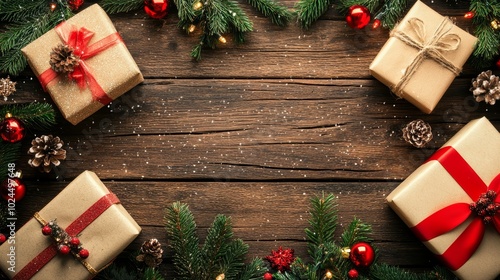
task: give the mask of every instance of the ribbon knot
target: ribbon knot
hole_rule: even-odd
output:
[[[453,147],[447,146],[439,150],[425,162],[434,160],[438,161],[470,198],[468,202],[457,202],[444,207],[429,216],[412,228],[412,230],[419,239],[423,241],[427,241],[449,232],[468,221],[470,221],[466,228],[450,246],[438,258],[449,267],[453,270],[456,270],[466,263],[475,252],[481,243],[485,232],[486,221],[491,222],[498,233],[500,233],[500,216],[496,215],[500,207],[500,196],[496,195],[500,189],[500,173],[487,186],[470,165],[467,162]]]
[[[88,87],[91,92],[93,99],[100,102],[105,105],[111,102],[112,100],[101,87],[95,78],[86,62],[90,58],[115,45],[123,42],[121,36],[116,32],[109,35],[94,43],[89,44],[95,33],[83,27],[79,28],[66,22],[62,22],[54,28],[62,42],[72,48],[75,55],[79,57],[79,63],[70,74],[68,72],[68,78],[75,81],[82,90]],[[49,68],[38,77],[45,91],[47,86],[47,85],[58,77],[58,73]]]
[[[457,34],[449,33],[453,25],[449,19],[445,17],[430,38],[428,39],[423,21],[417,18],[412,18],[408,20],[408,31],[394,29],[389,36],[397,38],[406,44],[418,50],[419,51],[414,59],[406,69],[400,81],[390,89],[397,95],[402,97],[404,88],[421,64],[425,59],[429,58],[437,62],[438,64],[452,72],[453,74],[457,75],[461,72],[461,68],[457,67],[443,56],[442,52],[452,51],[457,50],[461,42],[460,38]]]

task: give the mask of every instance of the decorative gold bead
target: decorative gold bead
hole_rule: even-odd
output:
[[[216,280],[224,280],[225,278],[225,274],[221,273],[223,274],[219,274],[216,278]]]
[[[218,39],[219,42],[223,44],[224,44],[228,41],[222,36],[221,35]]]
[[[347,259],[347,257],[348,259],[350,255],[350,251],[351,251],[349,247],[345,247],[341,249],[341,253],[342,257]]]
[[[188,32],[191,33],[195,31],[196,27],[194,24],[191,24],[188,28]]]
[[[193,9],[196,11],[200,10],[203,6],[203,4],[199,1],[193,4]]]
[[[495,19],[491,21],[490,24],[493,29],[498,30],[500,25],[500,21],[496,19]]]
[[[325,278],[328,279],[332,279],[333,277],[333,275],[331,271],[327,270],[325,274]]]

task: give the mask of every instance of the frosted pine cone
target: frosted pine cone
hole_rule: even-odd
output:
[[[64,142],[58,137],[54,137],[51,135],[43,135],[40,137],[38,137],[31,141],[32,146],[29,150],[27,154],[34,155],[34,158],[29,160],[28,162],[30,166],[39,168],[41,172],[49,173],[52,169],[52,165],[55,166],[60,166],[60,160],[64,160],[66,157],[66,150],[62,149]]]
[[[78,66],[80,58],[74,54],[73,48],[64,44],[60,44],[53,48],[50,54],[50,59],[49,63],[51,67],[55,72],[60,73],[70,73],[74,71],[74,68]]]
[[[431,141],[433,137],[431,126],[427,123],[422,120],[418,119],[409,123],[402,129],[403,135],[404,140],[409,143],[415,147],[420,148],[424,147],[427,143]]]
[[[500,94],[499,77],[492,74],[492,70],[488,70],[479,74],[476,79],[472,79],[472,86],[470,90],[473,94],[477,102],[485,101],[487,104],[494,105],[499,98],[500,100]]]
[[[140,262],[144,262],[148,267],[150,267],[154,268],[160,265],[162,261],[162,257],[163,251],[161,247],[161,243],[155,238],[144,242],[141,247],[140,252],[140,253],[136,258],[136,260]]]

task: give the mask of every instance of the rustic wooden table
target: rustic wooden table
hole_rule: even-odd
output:
[[[388,30],[352,30],[333,8],[308,30],[302,30],[295,22],[285,28],[276,27],[246,4],[241,2],[255,24],[244,45],[235,45],[231,41],[215,50],[205,50],[201,62],[193,62],[189,52],[199,37],[186,35],[177,28],[177,17],[173,10],[165,21],[151,20],[142,11],[110,16],[146,78],[144,82],[76,126],[60,119],[60,126],[51,132],[65,140],[68,158],[55,173],[43,175],[27,166],[29,155],[24,155],[17,165],[24,171],[28,192],[24,200],[17,205],[22,223],[47,203],[83,170],[93,170],[117,196],[144,230],[128,249],[137,249],[143,241],[155,237],[166,243],[163,215],[165,207],[176,200],[188,203],[195,216],[202,237],[217,213],[231,215],[236,236],[250,245],[249,258],[267,255],[279,246],[294,248],[297,256],[307,255],[304,229],[307,225],[309,199],[324,192],[338,197],[340,223],[344,226],[355,216],[372,225],[374,243],[380,250],[380,261],[420,271],[436,265],[430,254],[385,202],[386,196],[430,155],[470,120],[486,116],[500,129],[500,120],[496,107],[474,103],[469,91],[470,81],[480,72],[469,67],[454,82],[432,114],[426,115],[404,100],[396,100],[385,86],[370,76],[368,66],[388,37]],[[415,149],[401,139],[401,127],[418,117],[432,124],[435,135],[427,149]],[[18,79],[18,90],[6,103],[53,102],[42,90],[31,71],[26,70]],[[427,0],[423,1],[442,14],[456,18],[457,26],[469,29],[471,23],[461,17],[468,9],[468,1]],[[280,0],[292,9],[295,0]],[[170,266],[171,260],[167,250],[165,263]]]

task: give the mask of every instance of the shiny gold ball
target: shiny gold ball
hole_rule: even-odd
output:
[[[191,33],[195,31],[196,27],[194,24],[191,24],[188,28],[188,32]]]
[[[333,275],[331,271],[326,271],[325,276],[326,279],[332,279],[333,277]]]
[[[498,30],[500,26],[500,21],[496,19],[494,19],[494,20],[490,22],[491,27],[496,30]]]
[[[225,279],[225,275],[222,273],[223,274],[219,274],[216,278],[216,280],[224,280]]]
[[[203,6],[203,4],[199,1],[193,4],[193,9],[196,11],[200,10]]]
[[[226,38],[225,38],[222,36],[221,35],[218,39],[219,42],[223,44],[225,44],[227,42]]]
[[[347,259],[347,257],[348,259],[350,255],[350,251],[351,251],[349,247],[345,247],[341,249],[341,253],[342,257]]]

